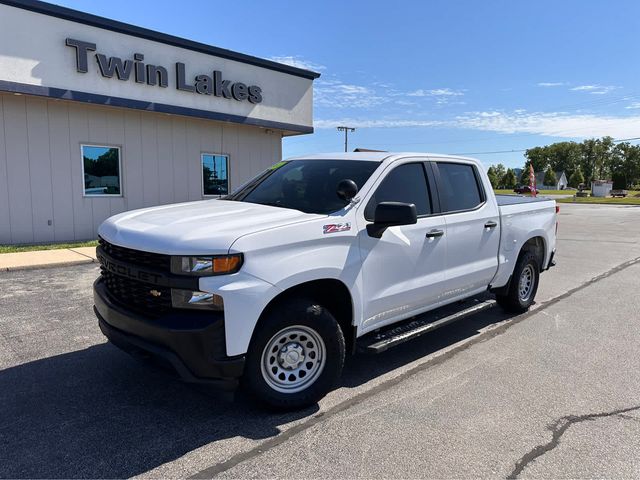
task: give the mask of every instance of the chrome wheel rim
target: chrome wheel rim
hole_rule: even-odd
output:
[[[523,270],[520,277],[518,287],[519,293],[519,297],[521,301],[528,301],[532,293],[535,281],[534,271],[532,266],[529,263]]]
[[[273,389],[282,393],[294,393],[299,392],[307,388],[316,381],[324,369],[326,358],[326,348],[323,340],[315,330],[306,326],[296,325],[284,329],[275,334],[267,343],[262,353],[261,362],[261,369],[264,380]]]

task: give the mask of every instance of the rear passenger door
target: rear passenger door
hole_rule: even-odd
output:
[[[433,166],[437,184],[440,203],[447,229],[446,294],[449,298],[445,300],[471,295],[486,289],[498,269],[498,255],[500,236],[500,220],[497,204],[488,197],[475,163],[436,161]]]
[[[430,187],[427,175],[429,168],[423,161],[418,160],[391,166],[382,176],[369,197],[364,199],[364,208],[358,210],[359,238],[362,261],[363,289],[366,302],[363,306],[364,317],[363,332],[409,316],[414,312],[426,309],[436,304],[445,279],[446,243],[446,229],[443,217],[438,213],[437,202],[433,191],[435,184]],[[415,204],[418,216],[417,224],[390,227],[386,229],[380,238],[368,236],[366,224],[372,222],[377,203],[392,201]]]

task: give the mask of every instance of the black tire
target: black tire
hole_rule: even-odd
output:
[[[519,257],[516,263],[510,284],[506,294],[500,294],[496,295],[497,302],[507,311],[513,313],[522,313],[528,310],[533,303],[537,292],[539,281],[539,264],[536,255],[529,251],[523,251]],[[527,276],[531,274],[531,284],[526,295],[523,298],[522,291],[520,288],[523,275]]]
[[[327,309],[308,299],[293,299],[284,302],[265,314],[257,328],[247,354],[243,384],[245,388],[254,399],[273,408],[290,410],[302,408],[314,404],[323,397],[334,387],[342,372],[345,356],[345,343],[343,333],[337,321]],[[292,365],[281,362],[287,362],[285,348],[296,349],[296,360],[305,359],[299,368],[288,370]],[[290,385],[284,385],[292,376],[295,382],[309,382],[308,384],[291,387],[293,391],[282,391]],[[311,364],[307,378],[302,378],[302,372]],[[320,346],[324,347],[323,355],[324,361],[320,359]],[[312,359],[317,363],[306,362],[316,352]],[[285,342],[276,342],[285,335]],[[271,345],[270,350],[266,351],[267,345]]]

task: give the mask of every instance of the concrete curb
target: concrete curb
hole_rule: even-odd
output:
[[[23,252],[0,254],[0,272],[8,272],[25,270],[29,270],[96,263],[95,247],[79,247],[81,248],[61,249]]]

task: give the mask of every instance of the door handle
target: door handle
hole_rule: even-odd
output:
[[[433,238],[440,237],[444,235],[444,231],[442,230],[437,229],[433,229],[426,233],[426,238]]]
[[[498,224],[494,221],[487,221],[484,226],[486,228],[493,228],[497,227]]]

